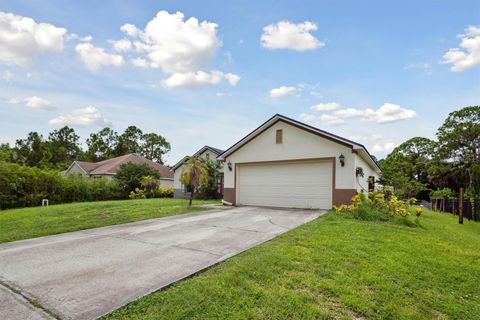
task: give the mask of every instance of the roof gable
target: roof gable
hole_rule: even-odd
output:
[[[348,147],[356,151],[362,151],[361,153],[365,156],[366,160],[375,170],[380,171],[379,167],[363,145],[328,132],[306,124],[279,114],[276,114],[247,135],[242,139],[233,145],[224,152],[218,156],[218,159],[224,159],[238,150],[259,135],[280,121],[324,138],[334,142]]]
[[[117,172],[121,165],[131,162],[137,164],[145,164],[151,167],[159,172],[161,178],[173,179],[173,171],[171,171],[169,167],[155,162],[144,157],[140,155],[133,153],[102,161],[95,163],[83,161],[74,161],[67,171],[68,173],[74,165],[79,166],[86,174],[93,175],[113,175]]]
[[[218,157],[220,154],[224,152],[224,150],[223,150],[206,145],[193,154],[193,156],[199,156],[205,152],[207,150],[211,151],[214,155]],[[190,156],[185,156],[172,167],[173,172],[174,171],[180,167],[184,162],[190,159]]]

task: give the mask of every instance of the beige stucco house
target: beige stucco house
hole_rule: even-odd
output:
[[[363,145],[278,114],[265,122],[252,132],[219,155],[218,159],[224,161],[224,201],[236,205],[247,205],[281,207],[330,209],[334,205],[350,203],[350,198],[359,191],[367,191],[375,186],[372,182],[378,180],[380,169],[375,161]],[[364,174],[362,178],[356,174],[358,167],[362,168]]]
[[[183,158],[176,164],[171,168],[174,173],[173,178],[174,198],[186,198],[190,197],[190,193],[187,186],[183,185],[180,181],[180,177],[183,171],[184,167],[184,163],[192,157],[199,157],[199,158],[215,160],[223,151],[223,150],[209,146],[204,146],[196,152],[191,156],[186,156]],[[220,187],[219,193],[222,194],[223,181],[219,181]]]
[[[83,161],[74,161],[64,173],[65,174],[78,174],[94,178],[101,178],[112,179],[121,165],[130,162],[138,164],[146,164],[156,170],[157,170],[160,176],[160,186],[164,188],[169,187],[173,187],[173,171],[168,167],[155,162],[135,153],[134,153],[94,163]]]

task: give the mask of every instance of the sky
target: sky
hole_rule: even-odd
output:
[[[432,138],[450,112],[466,106],[480,104],[480,3],[475,1],[293,1],[15,1],[0,0],[0,142],[13,143],[33,130],[43,134],[66,125],[73,127],[83,140],[106,125],[120,133],[129,125],[163,135],[173,147],[164,160],[171,165],[205,145],[226,149],[275,114],[279,113],[363,144],[378,158],[383,158],[396,146],[408,139],[417,136]]]

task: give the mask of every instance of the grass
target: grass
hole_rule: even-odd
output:
[[[415,227],[390,223],[359,221],[332,212],[326,215],[226,261],[197,276],[180,282],[166,290],[154,293],[131,303],[111,313],[105,319],[343,319],[480,319],[480,223],[466,222],[461,226],[452,215],[427,211],[422,215],[420,226]]]
[[[180,199],[164,198],[166,199],[151,199],[73,203],[30,208],[14,209],[0,211],[0,243],[61,233],[111,225],[120,224],[142,220],[205,210],[197,205],[219,202],[217,201],[208,201],[194,200],[192,208],[188,208],[188,200]]]

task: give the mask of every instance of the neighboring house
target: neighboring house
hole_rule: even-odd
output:
[[[158,171],[160,178],[160,187],[173,187],[173,171],[171,171],[169,167],[159,164],[140,155],[133,153],[95,163],[83,161],[74,161],[64,173],[65,175],[70,174],[80,174],[84,176],[88,176],[94,178],[98,178],[103,177],[108,179],[112,179],[122,164],[130,163],[141,164],[145,164]]]
[[[375,185],[367,181],[378,180],[380,170],[377,164],[363,145],[286,117],[277,114],[221,154],[218,159],[224,161],[224,201],[237,205],[247,205],[281,207],[330,209],[333,205],[348,204],[352,196],[359,191],[367,191]],[[364,177],[356,176],[357,166],[363,169]]]
[[[192,157],[197,157],[205,159],[212,159],[213,161],[216,157],[225,151],[212,147],[208,146],[204,146],[199,150],[191,156],[186,156],[183,158],[176,164],[172,168],[174,175],[173,185],[174,191],[174,198],[186,198],[190,197],[189,187],[184,185],[180,181],[180,177],[183,171],[184,167],[184,163]],[[223,180],[219,182],[219,194],[222,195],[223,193]]]

